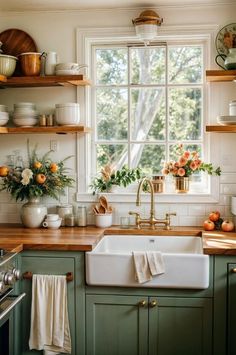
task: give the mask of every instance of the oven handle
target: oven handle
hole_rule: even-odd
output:
[[[9,305],[9,306],[5,307],[7,308],[3,310],[0,314],[0,321],[17,305],[26,295],[26,293],[23,293],[17,297],[11,296],[10,297],[6,297],[3,301],[12,299],[12,300]]]

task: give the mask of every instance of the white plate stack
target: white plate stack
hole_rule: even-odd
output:
[[[229,115],[227,116],[218,116],[217,119],[218,123],[224,125],[236,125],[236,100],[234,100],[229,103]]]
[[[36,104],[32,103],[21,102],[21,103],[14,104],[13,121],[13,123],[17,126],[22,127],[33,126],[37,124],[38,122],[38,114],[36,111]]]
[[[7,106],[3,105],[0,105],[0,126],[5,126],[7,123],[9,119],[9,115]]]
[[[218,116],[217,119],[218,123],[222,125],[236,125],[236,116],[230,115],[228,116]]]

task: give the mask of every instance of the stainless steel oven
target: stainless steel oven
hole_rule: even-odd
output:
[[[20,279],[20,271],[16,267],[16,260],[17,252],[8,252],[3,249],[0,249],[0,349],[0,353],[6,355],[14,355],[14,350],[13,346],[14,342],[14,330],[13,313],[14,309],[21,301],[25,295],[24,293],[20,295],[14,295],[14,286],[16,282]]]

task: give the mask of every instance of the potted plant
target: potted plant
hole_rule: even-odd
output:
[[[95,193],[104,192],[111,192],[112,187],[117,186],[126,187],[132,183],[139,180],[140,179],[142,175],[141,170],[140,168],[128,168],[125,164],[120,170],[116,170],[109,165],[106,165],[106,166],[102,168],[99,174],[95,177],[90,185],[90,187],[93,192],[93,196]]]
[[[176,192],[185,193],[189,191],[189,179],[192,174],[202,171],[206,172],[210,175],[220,175],[221,171],[220,167],[215,169],[211,163],[205,163],[199,158],[199,154],[195,151],[191,152],[188,150],[184,150],[183,145],[179,144],[175,149],[177,157],[176,161],[172,160],[168,162],[164,162],[164,166],[162,172],[163,175],[168,175],[168,174],[172,175],[175,179],[175,186]]]

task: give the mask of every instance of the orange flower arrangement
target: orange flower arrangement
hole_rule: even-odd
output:
[[[28,166],[21,170],[7,167],[0,167],[0,179],[1,177],[0,191],[6,190],[9,191],[14,198],[22,201],[34,197],[38,197],[49,196],[58,200],[59,194],[64,194],[64,188],[73,185],[74,180],[66,175],[66,169],[64,166],[64,161],[71,157],[68,157],[63,160],[56,163],[49,158],[50,152],[46,153],[43,157],[39,158],[36,152],[36,145],[32,152],[30,152],[29,147],[29,142],[27,142],[28,152]]]
[[[211,175],[220,175],[221,171],[220,167],[214,169],[212,163],[205,163],[199,158],[199,154],[195,151],[191,152],[188,150],[184,150],[183,145],[179,144],[176,148],[176,152],[179,157],[177,161],[173,161],[165,162],[162,170],[162,174],[165,175],[171,174],[175,177],[188,177],[195,173],[200,171],[204,171]]]

